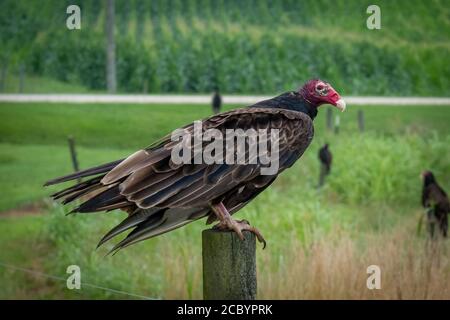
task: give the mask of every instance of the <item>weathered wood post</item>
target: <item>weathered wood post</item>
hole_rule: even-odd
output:
[[[68,140],[69,147],[71,158],[71,159],[74,171],[77,172],[79,171],[79,166],[77,158],[77,156],[75,148],[75,142],[73,137],[69,135]],[[77,181],[80,182],[81,182],[81,178],[78,178]]]
[[[331,108],[327,108],[326,119],[326,121],[327,129],[331,131],[333,129],[332,112]]]
[[[335,134],[338,134],[339,133],[340,125],[340,116],[338,115],[336,115],[335,118],[334,130]]]
[[[256,299],[257,288],[256,267],[256,243],[255,234],[244,230],[245,241],[240,240],[235,232],[223,231],[209,229],[203,231],[202,236],[203,279],[203,294],[205,300],[252,300]]]
[[[364,132],[365,128],[365,123],[364,114],[362,110],[359,110],[358,113],[358,124],[359,130],[360,132]]]
[[[117,87],[116,64],[116,51],[115,32],[114,34],[115,26],[115,4],[114,0],[106,0],[106,17],[105,21],[106,25],[106,34],[107,38],[106,57],[107,55],[106,64],[106,75],[107,89],[109,93],[116,93]]]

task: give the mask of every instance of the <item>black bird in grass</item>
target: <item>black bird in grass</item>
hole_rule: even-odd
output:
[[[67,188],[52,195],[53,199],[62,199],[62,203],[67,204],[79,198],[85,201],[71,211],[81,213],[105,211],[120,209],[128,213],[128,217],[104,236],[100,241],[99,245],[125,231],[132,229],[130,233],[111,250],[114,251],[183,226],[198,219],[207,218],[208,224],[218,220],[216,227],[222,230],[234,230],[242,240],[242,231],[246,230],[254,233],[260,242],[266,243],[260,232],[245,220],[237,221],[230,216],[246,205],[273,182],[280,173],[291,166],[301,157],[313,138],[313,120],[317,114],[319,105],[329,103],[344,111],[345,103],[331,85],[315,78],[296,91],[287,92],[271,99],[259,102],[251,106],[211,116],[201,121],[202,131],[213,128],[224,134],[228,129],[257,130],[266,130],[273,137],[275,130],[278,130],[278,151],[275,155],[278,160],[278,170],[272,174],[263,174],[264,163],[259,156],[257,163],[240,164],[220,163],[189,163],[175,164],[171,156],[176,144],[169,135],[147,148],[140,150],[126,158],[48,181],[45,185],[51,185],[83,177],[90,177],[83,182]],[[184,133],[192,134],[196,127],[191,123],[181,129]],[[218,154],[225,154],[229,145],[225,144]],[[271,152],[268,148],[264,156],[269,156]],[[192,154],[186,153],[188,159],[192,159]],[[209,145],[202,145],[204,150]]]
[[[321,163],[324,167],[325,171],[326,176],[327,175],[330,173],[332,161],[332,155],[329,149],[329,144],[327,143],[320,148],[319,153],[319,158]]]
[[[421,176],[423,181],[422,202],[423,207],[425,208],[427,212],[428,228],[431,238],[435,238],[435,226],[437,225],[442,236],[447,238],[448,224],[448,215],[450,212],[450,203],[446,192],[440,187],[431,171],[424,171]]]
[[[212,110],[214,114],[220,113],[222,103],[222,99],[220,94],[218,88],[216,88],[213,95],[212,102]]]
[[[330,173],[332,161],[332,155],[329,149],[329,147],[328,143],[325,143],[320,149],[318,155],[321,165],[319,183],[319,187],[323,185],[324,184],[325,176],[326,176]]]

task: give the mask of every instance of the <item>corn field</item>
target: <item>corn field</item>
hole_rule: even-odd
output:
[[[448,9],[441,0],[428,3],[417,1],[379,1],[383,15],[383,28],[378,31],[369,31],[366,27],[368,1],[274,1],[238,0],[195,1],[169,0],[135,1],[116,0],[117,65],[119,90],[123,92],[209,92],[218,87],[221,91],[231,93],[263,93],[294,89],[307,79],[318,77],[329,80],[345,94],[362,95],[447,95],[449,86],[448,40],[449,28]],[[0,15],[0,21],[9,27],[3,35],[1,61],[13,70],[15,65],[26,63],[28,72],[100,90],[105,88],[105,69],[104,2],[87,0],[69,1],[80,6],[82,17],[82,29],[69,32],[65,26],[67,1],[44,0],[37,3],[9,1],[12,9]],[[22,20],[15,19],[14,11],[20,12]],[[40,16],[31,14],[38,9]],[[417,30],[410,25],[420,26]]]

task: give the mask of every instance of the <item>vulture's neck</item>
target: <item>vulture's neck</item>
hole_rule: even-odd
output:
[[[297,92],[291,91],[292,92],[287,92],[269,100],[263,101],[255,105],[255,107],[264,107],[279,108],[301,112],[307,114],[312,120],[316,117],[317,113],[317,108],[307,101]]]
[[[313,106],[310,102],[306,101],[303,97],[299,96],[297,97],[292,105],[292,109],[290,110],[296,110],[294,111],[302,112],[306,114],[313,120],[317,115],[318,114],[317,107]]]

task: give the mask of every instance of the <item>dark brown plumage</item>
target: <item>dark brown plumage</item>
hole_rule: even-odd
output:
[[[431,237],[435,238],[435,226],[437,225],[440,233],[443,237],[447,237],[448,227],[448,215],[450,212],[450,203],[446,192],[440,187],[431,171],[425,171],[422,175],[423,182],[422,201],[422,205],[427,210],[428,228]]]
[[[247,108],[239,109],[212,116],[202,121],[202,130],[214,128],[223,133],[228,129],[252,129],[279,130],[279,169],[274,175],[261,175],[262,165],[259,160],[256,164],[175,164],[171,158],[171,153],[176,143],[172,141],[170,134],[148,148],[138,151],[127,158],[49,181],[45,185],[49,185],[84,177],[90,177],[89,179],[52,195],[53,199],[62,199],[64,205],[80,198],[87,199],[71,212],[90,212],[107,211],[118,209],[128,212],[129,216],[104,236],[99,245],[125,231],[134,228],[126,237],[111,250],[114,251],[135,243],[165,233],[206,216],[208,224],[219,218],[219,228],[232,229],[241,237],[241,231],[248,230],[255,233],[260,241],[265,242],[257,229],[251,226],[245,221],[234,221],[230,216],[248,203],[271,184],[281,172],[290,167],[304,152],[313,138],[313,119],[317,113],[316,107],[323,103],[331,103],[344,110],[345,105],[331,86],[319,80],[314,80],[307,83],[309,92],[289,92]],[[191,134],[194,130],[194,124],[189,124],[181,129]],[[222,152],[226,151],[224,146]]]

